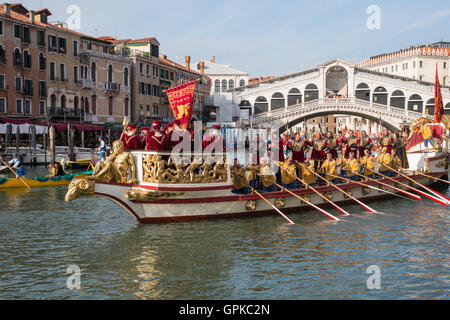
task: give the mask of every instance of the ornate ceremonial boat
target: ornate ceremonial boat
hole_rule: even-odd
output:
[[[63,176],[51,177],[42,177],[22,178],[23,182],[17,178],[4,178],[0,177],[0,189],[23,188],[27,188],[26,184],[31,188],[53,187],[69,185],[73,179],[78,179],[85,178],[91,175],[94,171],[89,171],[80,173],[72,174],[67,174]]]
[[[237,195],[231,192],[233,185],[229,166],[224,162],[225,156],[210,157],[203,161],[192,161],[201,159],[202,154],[192,154],[188,156],[191,164],[173,161],[170,153],[161,153],[145,151],[133,151],[127,155],[132,157],[135,167],[135,180],[127,174],[126,178],[112,182],[114,174],[91,179],[75,180],[70,184],[65,200],[69,202],[84,194],[92,194],[109,199],[119,205],[141,223],[159,223],[248,216],[258,216],[276,213],[272,205],[285,213],[293,212],[298,213],[313,210],[311,204],[324,208],[331,207],[329,203],[310,189],[293,190],[294,194],[299,196],[305,201],[302,201],[290,193],[283,191],[261,194],[269,201],[271,206],[257,194]],[[314,188],[338,205],[354,204],[349,195],[362,201],[367,202],[394,196],[383,192],[387,188],[380,183],[392,185],[400,189],[407,190],[406,186],[401,186],[400,183],[415,185],[405,177],[399,176],[394,178],[397,182],[386,179],[364,183],[369,186],[374,186],[382,190],[377,191],[356,183],[345,183],[337,185],[347,193],[347,195],[331,186],[318,186]],[[436,178],[448,179],[448,163],[449,153],[445,150],[438,152],[416,152],[409,157],[411,171],[408,177],[424,185],[430,185],[436,182]],[[425,172],[429,177],[420,174]]]

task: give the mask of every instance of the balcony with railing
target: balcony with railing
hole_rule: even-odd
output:
[[[121,89],[121,85],[118,83],[106,82],[105,85],[105,89],[109,91],[115,92],[119,92]]]

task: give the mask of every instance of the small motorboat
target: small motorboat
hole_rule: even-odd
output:
[[[81,159],[73,161],[65,161],[64,159],[60,161],[60,163],[64,169],[84,169],[88,170],[90,168],[90,164],[92,159]]]
[[[30,188],[53,187],[70,185],[68,184],[75,178],[85,178],[88,176],[92,175],[93,171],[88,171],[86,172],[77,173],[71,174],[67,174],[63,176],[49,177],[43,177],[21,178],[6,178],[0,177],[0,189],[19,188],[27,188],[24,183],[24,181]]]

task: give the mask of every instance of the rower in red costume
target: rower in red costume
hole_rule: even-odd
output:
[[[325,140],[325,147],[324,151],[327,153],[328,152],[332,155],[332,159],[337,159],[338,157],[337,148],[338,150],[339,146],[337,142],[337,139],[335,139],[333,133],[329,131],[328,133],[327,131],[327,136]]]
[[[146,150],[151,151],[169,151],[169,142],[166,135],[160,130],[161,128],[159,124],[154,123],[153,126],[153,133],[149,134],[147,138],[147,143]]]
[[[188,144],[190,147],[191,143],[190,141],[191,137],[189,131],[181,128],[181,124],[180,120],[175,120],[173,123],[173,129],[168,136],[169,144],[172,149],[177,145],[182,142],[186,134],[190,135],[185,137],[190,140]]]
[[[324,149],[326,146],[326,142],[322,137],[321,133],[317,131],[314,135],[313,141],[312,142],[312,146],[311,159],[314,160],[315,164],[319,165],[321,161],[327,160],[326,159],[326,151],[325,153]]]
[[[124,142],[124,151],[129,150],[136,150],[140,149],[140,142],[138,137],[136,133],[137,133],[137,126],[138,125],[134,124],[130,126],[129,127],[129,132],[123,135],[122,141]]]
[[[289,142],[289,147],[292,151],[292,159],[301,163],[304,163],[305,159],[305,153],[308,149],[308,148],[305,143],[305,141],[301,139],[301,134],[297,133],[294,140]]]
[[[346,144],[346,149],[344,157],[348,160],[350,152],[354,152],[353,153],[356,159],[358,154],[357,151],[358,150],[357,141],[358,141],[356,135],[355,137],[354,132],[355,131],[351,130],[349,132],[349,137],[344,140],[343,139],[343,144]]]
[[[221,129],[220,125],[215,125],[212,131],[213,132],[206,135],[205,136],[202,142],[202,147],[203,151],[210,152],[214,150],[220,151],[224,151],[225,149],[224,141],[221,135],[220,134],[220,129]]]
[[[362,158],[365,156],[365,150],[369,150],[369,154],[371,152],[372,144],[373,143],[371,139],[367,134],[365,130],[363,130],[357,142],[357,144],[359,148],[359,157]]]
[[[152,125],[152,131],[149,132],[148,137],[154,134],[154,126],[157,125],[161,126],[161,121],[157,120],[155,120]]]
[[[142,127],[141,130],[141,135],[139,135],[139,149],[144,150],[146,146],[146,140],[150,130],[149,129],[148,127]]]

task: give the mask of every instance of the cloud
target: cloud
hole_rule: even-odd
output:
[[[447,17],[450,16],[450,9],[446,9],[448,10],[442,10],[435,12],[432,14],[425,17],[422,21],[411,24],[408,25],[403,28],[402,27],[402,31],[409,31],[417,29],[419,29],[432,25],[436,23],[442,19]]]

